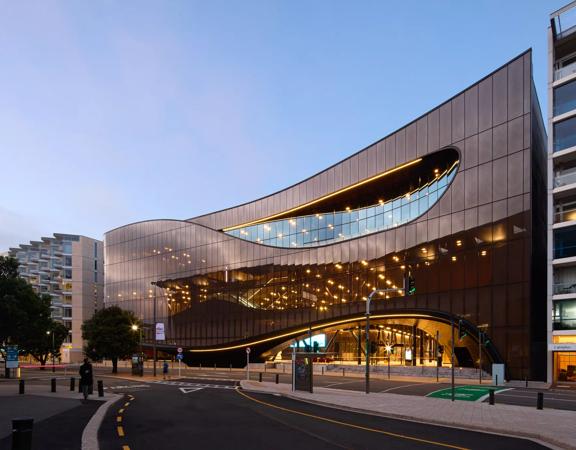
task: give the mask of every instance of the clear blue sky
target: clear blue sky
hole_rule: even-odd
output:
[[[302,180],[386,135],[470,85],[531,46],[534,51],[534,72],[541,104],[545,110],[547,16],[569,0],[387,1],[302,0],[228,1],[19,1],[0,0],[0,163],[3,187],[0,191],[0,250],[55,232],[78,233],[101,239],[105,231],[135,221],[158,218],[182,219],[252,200]]]

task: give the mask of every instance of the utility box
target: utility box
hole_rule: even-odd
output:
[[[312,393],[313,391],[313,358],[319,355],[318,354],[312,353],[295,353],[293,360],[293,389],[295,390],[304,391]]]
[[[492,364],[492,382],[494,386],[500,386],[504,385],[505,381],[505,364]]]
[[[134,375],[143,376],[144,370],[144,365],[143,356],[141,355],[136,354],[132,356],[132,375]]]

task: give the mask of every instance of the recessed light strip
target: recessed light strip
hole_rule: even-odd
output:
[[[383,177],[418,163],[423,159],[418,157],[418,159],[411,161],[379,174],[361,181],[355,184],[346,187],[309,202],[290,209],[264,218],[223,229],[222,231],[226,232],[245,227],[261,223],[270,221],[276,218],[284,216],[310,206],[348,191],[356,188],[360,186]]]

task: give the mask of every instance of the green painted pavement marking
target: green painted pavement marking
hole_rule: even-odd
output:
[[[504,388],[487,387],[471,385],[467,385],[465,386],[457,386],[454,390],[454,395],[455,399],[465,401],[479,401],[488,396],[490,391],[493,390],[499,392],[508,389]],[[427,397],[450,399],[452,398],[452,388],[447,388],[427,394]]]

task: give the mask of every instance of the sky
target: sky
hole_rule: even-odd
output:
[[[533,51],[534,76],[544,115],[546,106],[546,55],[548,15],[569,0],[386,1],[304,0],[273,0],[57,1],[45,0],[20,2],[0,0],[0,251],[58,232],[101,238],[106,231],[136,221],[165,218],[184,219],[254,200],[296,183],[332,165],[399,128],[466,88],[530,47]]]

